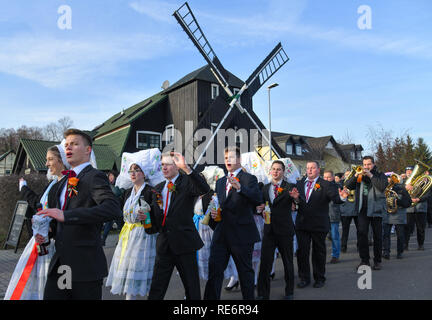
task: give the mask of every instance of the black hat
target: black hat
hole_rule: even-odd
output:
[[[412,166],[408,166],[404,169],[407,171],[407,170],[411,170],[411,171],[415,168]]]

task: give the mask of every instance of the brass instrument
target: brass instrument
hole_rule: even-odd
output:
[[[386,202],[387,212],[390,213],[396,213],[397,209],[398,209],[397,202],[398,197],[397,193],[393,190],[394,185],[400,183],[400,179],[397,174],[393,173],[390,177],[390,182],[386,188],[384,192],[386,198]]]
[[[355,202],[355,190],[349,190],[349,194],[347,198],[347,201],[353,203],[351,202]]]
[[[432,176],[424,174],[427,171],[431,171],[432,167],[431,167],[416,159],[417,164],[416,164],[410,177],[406,180],[405,185],[411,184],[413,188],[408,192],[412,198],[416,198],[421,199],[428,193],[432,186]],[[412,203],[412,207],[416,205],[416,203]]]
[[[353,166],[351,171],[349,175],[346,178],[344,184],[345,187],[346,185],[345,183],[349,180],[357,173],[361,174],[363,171],[363,167],[359,165],[360,166]]]

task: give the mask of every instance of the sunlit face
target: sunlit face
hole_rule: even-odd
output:
[[[323,176],[323,179],[327,181],[330,181],[331,182],[335,180],[335,178],[332,173],[328,172],[325,172]]]
[[[344,175],[345,179],[348,177],[351,172],[352,171],[346,171]]]
[[[309,180],[312,180],[318,177],[320,173],[320,169],[315,162],[308,162],[306,166],[306,173]]]
[[[283,178],[284,174],[284,171],[282,165],[278,163],[274,163],[271,168],[270,173],[270,174],[275,181],[279,181]]]
[[[408,169],[410,170],[406,170],[406,173],[407,177],[410,177],[412,173],[412,170]]]
[[[170,180],[176,177],[178,173],[178,168],[174,162],[171,156],[163,156],[162,159],[161,163],[162,167],[162,172],[164,176],[166,179]]]
[[[144,178],[145,178],[144,174],[139,166],[135,164],[132,164],[130,167],[129,171],[129,175],[133,184],[136,185],[142,185],[144,182]]]
[[[46,166],[51,173],[53,175],[60,176],[62,171],[64,170],[64,166],[62,160],[54,153],[50,151],[48,151],[46,157]]]
[[[73,134],[66,137],[65,147],[66,157],[67,161],[73,168],[77,166],[90,160],[91,148],[90,146],[86,145],[84,137],[80,135],[75,135]]]
[[[224,159],[225,165],[228,172],[230,172],[230,173],[235,171],[241,167],[241,158],[236,156],[236,152],[234,151],[227,151],[229,152],[225,152]]]
[[[363,168],[368,170],[370,171],[374,168],[375,164],[373,163],[371,159],[364,159],[363,162]]]

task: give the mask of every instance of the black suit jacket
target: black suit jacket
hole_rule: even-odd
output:
[[[164,227],[162,227],[163,215],[163,210],[160,210],[155,219],[160,233],[157,238],[156,249],[158,254],[166,253],[169,247],[172,251],[176,255],[194,252],[199,249],[204,245],[195,226],[193,221],[195,200],[197,196],[206,194],[210,189],[205,179],[193,170],[190,175],[180,174],[175,183],[175,191],[172,193]],[[160,195],[165,185],[165,181],[154,187]]]
[[[337,185],[329,182],[319,177],[316,183],[321,187],[316,189],[313,186],[309,198],[309,202],[306,203],[305,190],[305,178],[304,178],[297,182],[297,189],[300,193],[299,198],[299,206],[295,226],[296,230],[300,230],[316,232],[328,232],[330,229],[329,208],[329,204],[332,200],[336,204],[342,204],[343,202],[340,198]]]
[[[272,183],[265,185],[262,190],[264,202],[268,201],[270,206],[271,214],[271,224],[264,224],[264,234],[272,234],[283,236],[293,236],[295,232],[294,225],[291,212],[292,207],[293,199],[289,194],[289,192],[295,185],[289,183],[285,181],[282,181],[281,186],[284,190],[281,194],[277,195],[272,204],[269,196],[269,188],[273,191],[273,187]]]
[[[217,180],[216,185],[216,191],[221,209],[222,220],[218,223],[211,219],[209,225],[214,231],[212,241],[221,242],[225,241],[230,245],[239,245],[252,244],[260,241],[260,236],[253,217],[256,212],[256,207],[263,202],[261,191],[258,186],[258,182],[255,176],[240,170],[237,176],[241,185],[241,191],[237,192],[233,187],[226,197],[226,188],[227,176],[223,177]]]
[[[79,180],[77,187],[78,194],[68,199],[64,211],[64,223],[53,221],[56,226],[55,244],[56,250],[50,264],[49,273],[58,271],[53,269],[59,261],[60,265],[66,265],[70,267],[72,271],[72,281],[82,282],[83,281],[93,281],[102,279],[108,274],[106,258],[101,245],[101,231],[103,223],[117,218],[121,216],[122,212],[119,200],[113,193],[108,180],[105,174],[89,165],[83,169],[77,177]],[[60,195],[67,180],[65,176],[56,186],[56,196],[49,198],[50,208],[56,207],[60,209]]]

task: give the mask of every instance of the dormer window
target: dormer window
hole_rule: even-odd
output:
[[[215,84],[211,84],[211,99],[214,100],[216,99],[219,94],[219,85]]]
[[[293,146],[291,142],[287,142],[286,145],[286,152],[288,155],[292,155],[293,153]]]
[[[350,152],[351,158],[351,160],[356,160],[355,152],[353,151]]]
[[[302,155],[302,148],[301,144],[295,144],[295,149],[296,155]]]

